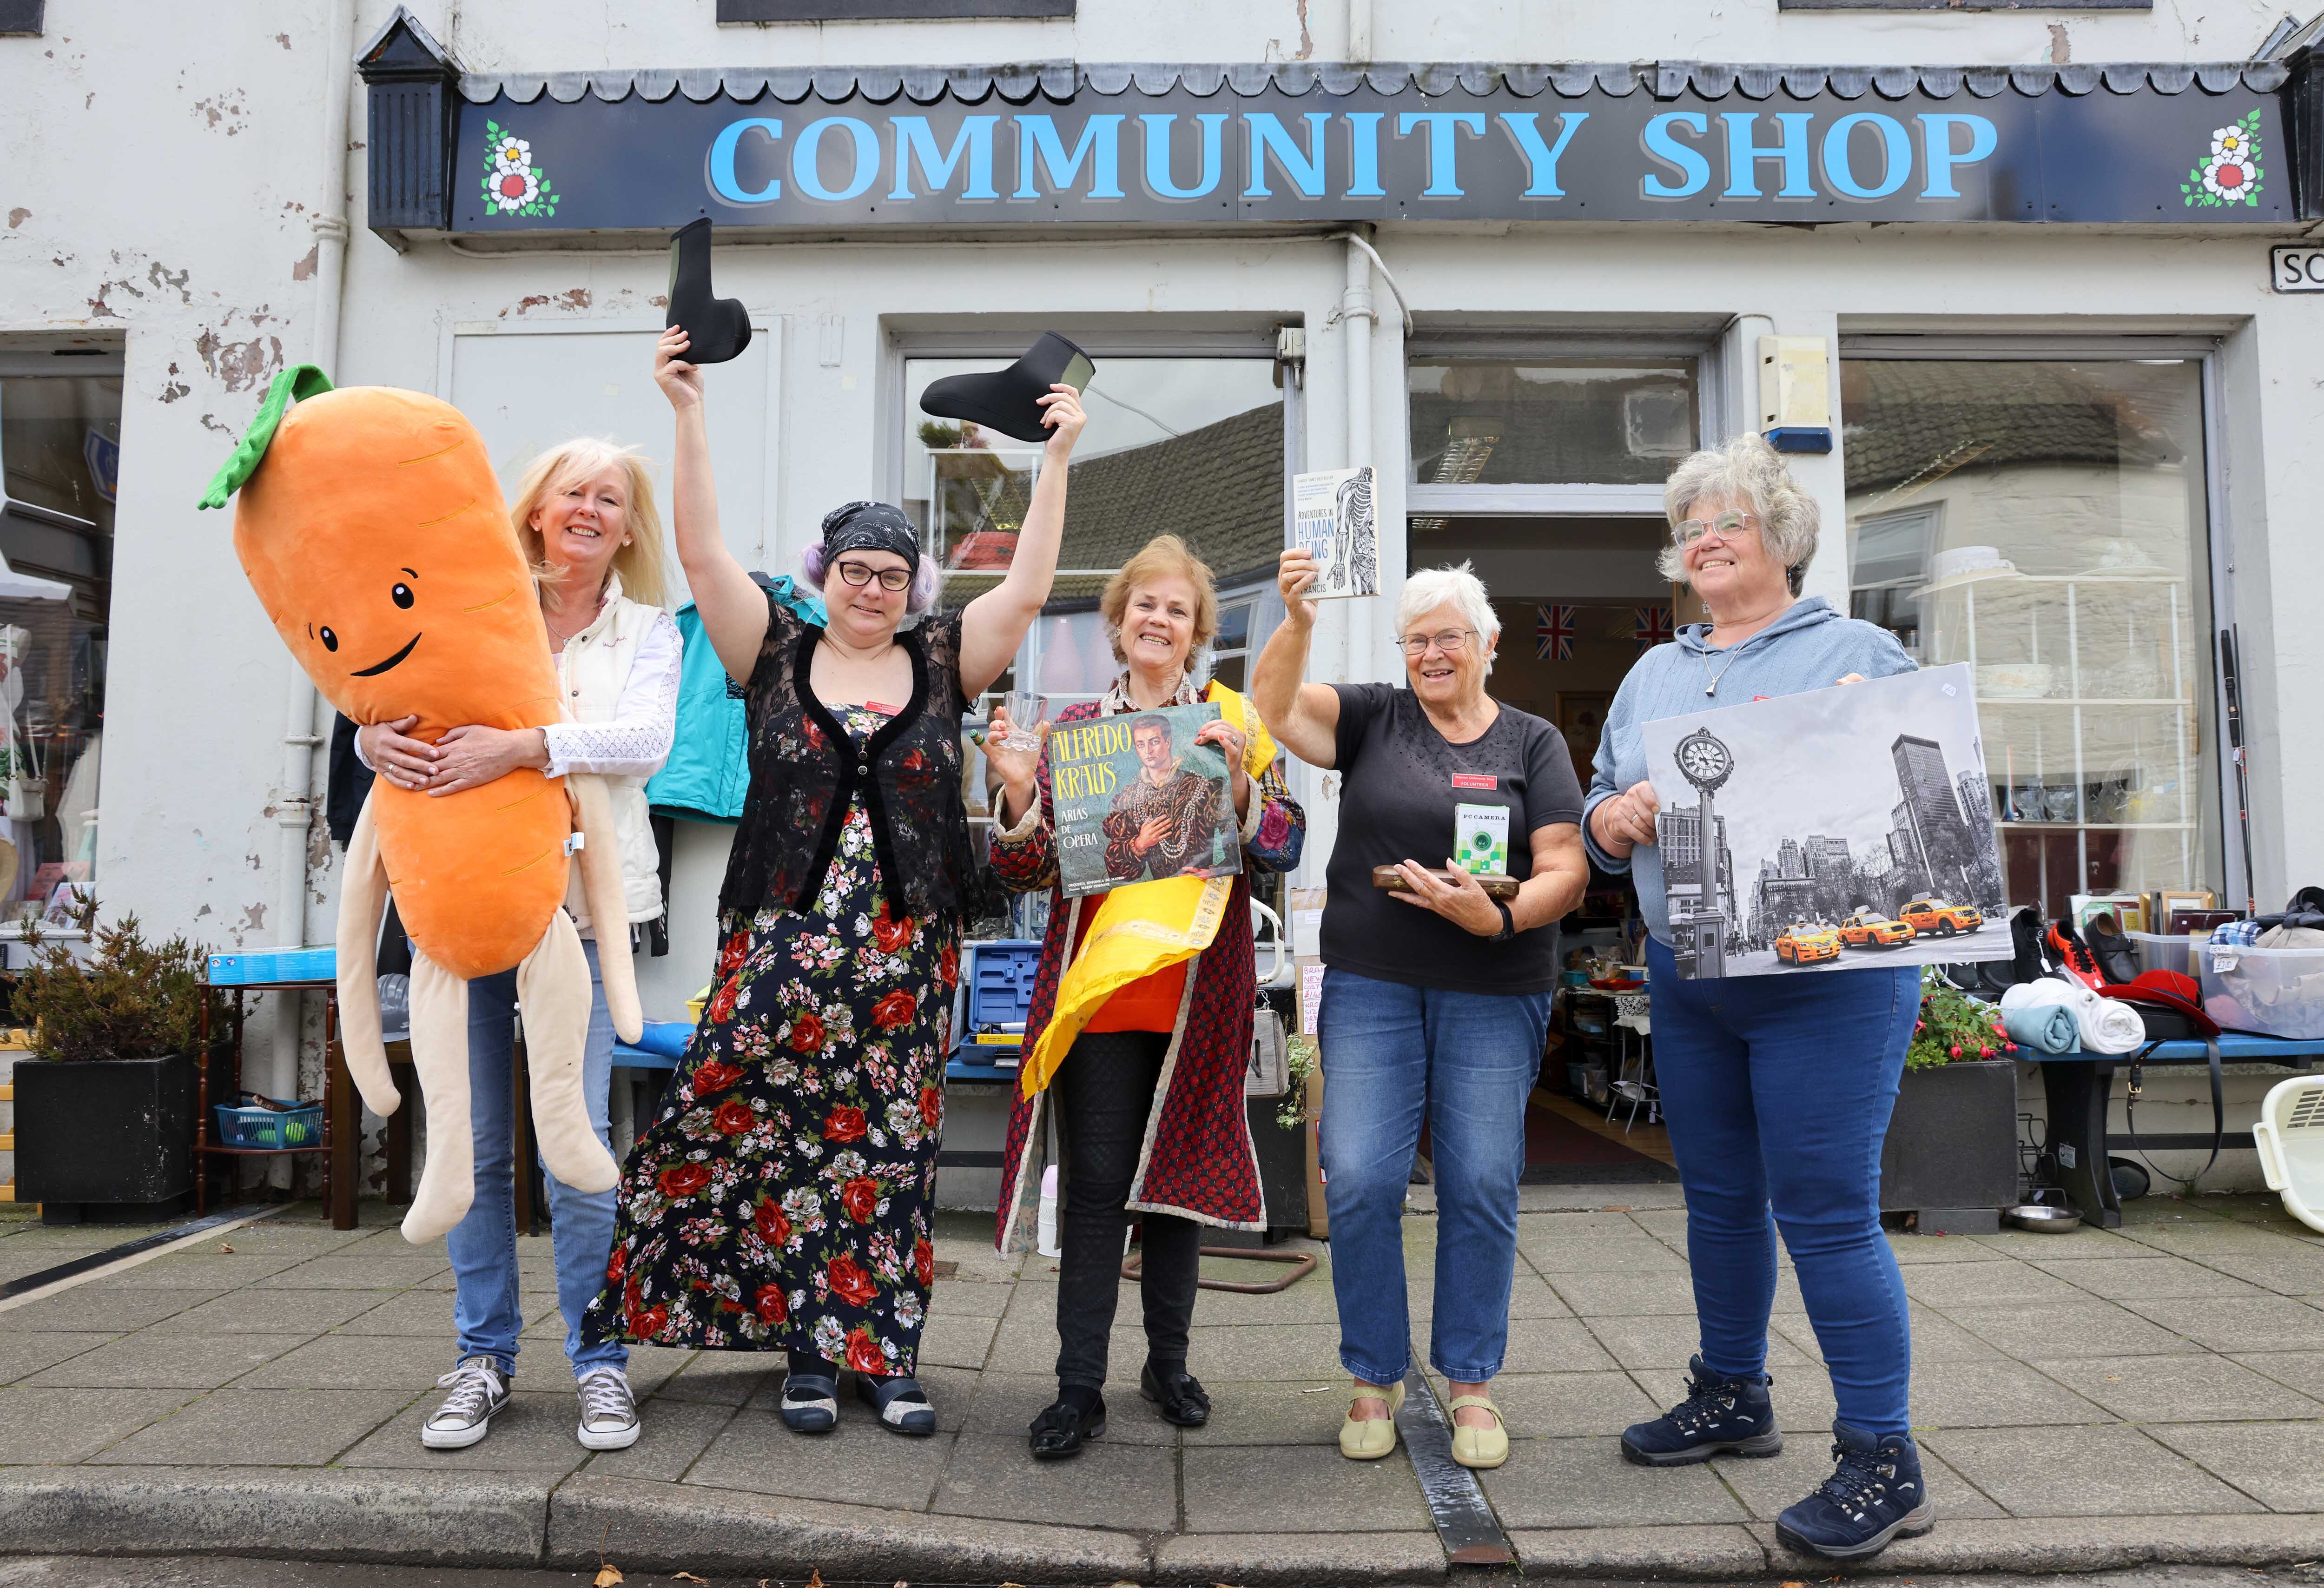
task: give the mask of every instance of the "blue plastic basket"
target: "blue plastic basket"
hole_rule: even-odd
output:
[[[214,1105],[220,1146],[260,1149],[319,1148],[322,1144],[322,1105],[316,1103],[288,1111],[221,1104]]]

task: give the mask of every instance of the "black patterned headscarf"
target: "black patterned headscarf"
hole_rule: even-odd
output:
[[[822,543],[825,567],[833,565],[843,553],[861,549],[879,549],[903,557],[908,568],[917,571],[920,560],[919,534],[901,511],[889,503],[860,501],[844,503],[826,515],[822,523]]]

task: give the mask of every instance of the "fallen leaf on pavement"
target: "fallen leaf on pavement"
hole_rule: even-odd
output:
[[[819,1574],[819,1569],[811,1569],[811,1575],[805,1588],[825,1588],[825,1584]]]
[[[607,1564],[601,1566],[594,1580],[593,1588],[613,1588],[624,1581],[623,1574],[616,1566]]]
[[[230,1244],[221,1243],[217,1251],[222,1254],[231,1254],[235,1251]]]
[[[674,1574],[674,1580],[702,1583],[707,1588],[708,1580],[687,1572],[681,1571]]]

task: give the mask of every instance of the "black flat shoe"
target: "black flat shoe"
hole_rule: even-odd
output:
[[[1164,1420],[1181,1427],[1198,1427],[1206,1425],[1211,1408],[1207,1394],[1197,1380],[1181,1366],[1158,1372],[1150,1362],[1142,1370],[1139,1387],[1142,1398],[1157,1405]]]
[[[806,1434],[828,1433],[837,1422],[837,1384],[833,1378],[794,1371],[787,1377],[779,1408],[779,1417],[791,1431]]]
[[[1106,1426],[1106,1410],[1101,1397],[1085,1411],[1062,1399],[1044,1409],[1029,1426],[1029,1442],[1032,1454],[1037,1460],[1064,1459],[1079,1454],[1086,1442],[1102,1436]]]
[[[919,1383],[910,1376],[875,1378],[856,1374],[856,1390],[859,1399],[877,1412],[884,1427],[894,1433],[914,1436],[931,1436],[936,1430],[936,1415]]]

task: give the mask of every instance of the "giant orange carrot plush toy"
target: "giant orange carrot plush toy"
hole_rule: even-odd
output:
[[[561,720],[557,679],[532,581],[479,433],[458,411],[437,399],[389,387],[334,390],[317,367],[300,365],[277,376],[257,417],[199,505],[220,508],[238,488],[235,547],[264,609],[318,689],[348,717],[364,725],[416,714],[412,735],[430,742],[461,724],[521,730]],[[337,943],[343,1036],[350,1072],[368,1105],[383,1116],[400,1104],[383,1046],[374,960],[385,896],[391,889],[416,948],[410,991],[412,1054],[429,1116],[426,1165],[402,1233],[415,1243],[442,1235],[462,1218],[474,1197],[466,981],[515,968],[525,1020],[534,1118],[545,1166],[564,1183],[588,1193],[612,1188],[617,1168],[592,1128],[581,1080],[592,982],[575,923],[562,908],[576,846],[592,917],[604,922],[626,919],[613,820],[601,780],[521,769],[486,785],[438,799],[377,779],[349,845]],[[630,956],[617,942],[600,956],[606,1000],[617,1032],[633,1041],[641,1026]]]

